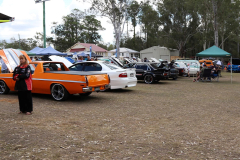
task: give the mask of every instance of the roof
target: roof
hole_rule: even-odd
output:
[[[230,57],[231,55],[231,54],[225,51],[214,45],[214,46],[211,47],[195,55],[198,57]]]
[[[108,52],[108,51],[94,44],[88,43],[79,43],[82,45],[87,48],[90,48],[90,45],[92,47],[92,51],[99,52]]]
[[[75,52],[84,51],[86,49],[84,48],[78,48],[74,49],[71,49],[70,52],[74,53]]]
[[[138,53],[140,52],[127,48],[119,48],[119,52],[122,53]],[[108,52],[116,53],[116,49],[114,49]]]

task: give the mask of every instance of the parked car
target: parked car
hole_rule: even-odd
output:
[[[86,62],[79,62],[69,67],[70,71],[84,71],[88,72],[89,71],[102,72],[107,73],[110,77],[110,83],[111,89],[119,89],[123,88],[132,87],[136,86],[137,82],[135,68],[125,69],[119,67],[115,65],[108,62],[94,61],[88,61]]]
[[[238,58],[232,58],[232,71],[235,72],[240,72],[240,59]],[[227,70],[228,71],[230,72],[231,70],[231,65],[228,65]]]
[[[175,69],[175,65],[170,66],[172,65],[169,63],[167,62],[169,61],[162,61],[159,63],[159,67],[161,68],[165,68],[164,69],[169,72],[169,74],[168,78],[173,78],[171,79],[176,80],[177,79],[179,74],[179,71],[176,67]]]
[[[213,61],[211,60],[206,60],[202,59],[204,60],[199,60],[200,65],[202,66],[203,62],[209,69],[209,67],[213,66]]]
[[[49,58],[51,61],[62,62],[63,62],[66,67],[69,67],[73,65],[73,63],[72,63],[67,59],[63,57],[52,55],[54,56],[49,56]]]
[[[83,96],[88,96],[94,91],[98,92],[103,91],[109,88],[110,79],[106,73],[92,72],[73,72],[68,69],[62,62],[42,61],[36,61],[34,62],[30,62],[30,64],[32,75],[32,93],[51,94],[53,99],[59,101],[67,99],[69,95],[74,94],[79,94]],[[14,92],[15,81],[12,80],[13,73],[0,73],[0,94],[7,94],[10,90]]]
[[[189,63],[190,67],[190,73],[189,71],[190,75],[196,75],[199,70],[200,72],[200,65],[199,61],[195,60],[176,60],[176,62],[182,62],[187,66]]]
[[[177,69],[178,67],[179,69],[179,74],[180,76],[184,76],[188,74],[188,70],[186,65],[182,62],[176,62],[174,63]],[[180,70],[180,68],[181,68],[181,69]]]
[[[98,58],[98,61],[102,61],[111,63],[115,64],[115,65],[120,67],[123,68],[123,64],[116,58],[112,57],[101,57],[103,58]]]
[[[136,76],[138,80],[144,80],[145,83],[150,84],[151,84],[157,81],[165,79],[166,78],[163,76],[168,76],[168,73],[164,71],[166,70],[163,68],[159,68],[159,65],[155,64],[157,63],[143,62],[133,62],[135,63],[130,63],[125,65],[124,67],[127,68],[127,67],[132,68],[132,67],[136,68]]]

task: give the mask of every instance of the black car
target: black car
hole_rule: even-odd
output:
[[[171,79],[176,80],[178,77],[179,73],[179,69],[175,68],[175,65],[173,63],[169,63],[166,61],[161,61],[160,65],[158,66],[161,68],[165,68],[163,69],[169,70],[169,78],[173,78]]]
[[[166,78],[167,75],[168,77],[168,73],[164,71],[166,70],[163,68],[159,68],[157,64],[156,63],[144,62],[138,62],[134,63],[129,63],[125,65],[124,64],[124,68],[136,68],[136,76],[138,80],[144,80],[145,83],[150,84],[155,83],[153,82],[158,81]]]

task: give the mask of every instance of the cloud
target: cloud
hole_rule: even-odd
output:
[[[14,37],[18,40],[18,33],[21,38],[33,38],[36,32],[43,32],[43,4],[39,3],[35,4],[34,0],[0,0],[0,9],[1,13],[5,14],[12,17],[15,17],[15,21],[7,23],[0,23],[0,40],[10,40],[10,38]],[[53,36],[51,33],[52,22],[62,23],[62,17],[70,14],[72,10],[76,8],[82,11],[84,11],[90,8],[91,4],[86,2],[82,2],[75,0],[51,0],[45,2],[46,22],[46,32],[47,36]],[[97,17],[97,19],[101,21],[103,26],[107,30],[98,32],[102,35],[104,43],[113,43],[114,39],[113,30],[112,24],[109,24],[107,18]]]

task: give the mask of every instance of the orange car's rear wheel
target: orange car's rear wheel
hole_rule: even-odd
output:
[[[7,94],[10,90],[4,81],[0,81],[0,94]]]
[[[54,100],[58,101],[62,101],[67,99],[69,95],[68,91],[67,91],[63,85],[59,84],[53,84],[51,88],[51,94]]]

